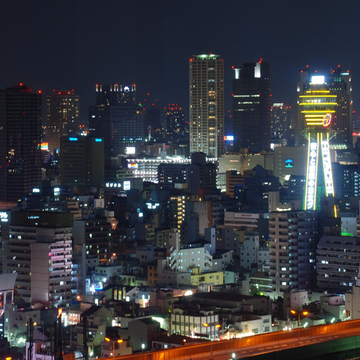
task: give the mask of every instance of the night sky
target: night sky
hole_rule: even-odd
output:
[[[14,0],[0,2],[1,51],[0,56],[0,89],[22,82],[36,90],[41,89],[45,94],[54,90],[74,89],[80,96],[82,121],[88,121],[88,106],[95,103],[95,84],[137,84],[138,101],[142,101],[146,93],[150,93],[147,102],[152,103],[157,99],[160,106],[170,103],[178,103],[188,112],[188,62],[191,54],[212,53],[221,55],[225,65],[225,109],[231,109],[231,93],[232,65],[239,66],[244,62],[253,62],[262,58],[272,65],[271,82],[273,101],[295,105],[296,72],[309,64],[311,68],[326,71],[341,64],[342,69],[352,71],[355,110],[359,114],[360,78],[360,58],[359,29],[360,3],[356,0],[255,1],[231,0],[216,1],[210,0],[139,0],[85,1],[81,0],[43,1]]]

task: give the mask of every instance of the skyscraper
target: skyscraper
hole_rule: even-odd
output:
[[[0,91],[0,201],[17,201],[25,193],[29,192],[32,188],[40,185],[41,172],[40,168],[41,158],[40,150],[41,136],[41,91],[35,93],[25,85],[21,84]]]
[[[336,107],[332,117],[332,122],[331,127],[334,131],[335,135],[332,141],[332,146],[340,148],[352,148],[352,138],[353,128],[352,107],[353,103],[352,96],[352,87],[350,70],[342,71],[339,65],[336,70],[332,69],[328,75],[320,75],[316,70],[311,72],[308,66],[306,68],[298,72],[297,79],[297,104],[301,103],[301,97],[310,91],[313,76],[322,76],[324,84],[327,88],[329,95],[336,95]],[[307,127],[304,113],[301,112],[301,107],[297,106],[296,141],[297,145],[305,143],[305,139],[300,133]]]
[[[60,163],[61,185],[75,186],[80,187],[95,187],[99,189],[104,186],[104,145],[102,139],[88,136],[61,137],[60,148],[61,159]]]
[[[144,140],[144,119],[145,113],[142,106],[136,102],[136,85],[126,86],[116,84],[114,85],[96,85],[96,105],[89,108],[89,129],[90,135],[104,139],[105,156],[109,157],[113,155],[117,155],[124,152],[127,146],[138,146],[143,144]]]
[[[185,115],[181,107],[178,106],[178,104],[168,104],[168,107],[165,107],[165,137],[167,141],[171,143],[180,139],[184,139],[186,135],[188,140],[189,132],[189,124],[185,120]]]
[[[220,157],[224,152],[224,70],[223,61],[219,55],[211,54],[204,54],[202,55],[194,55],[190,58],[189,65],[190,105],[190,153],[201,152],[205,153],[209,157]]]
[[[54,154],[54,152],[60,148],[60,138],[63,136],[76,136],[79,131],[79,96],[75,94],[73,90],[57,91],[53,90],[52,94],[47,95],[46,100],[46,132],[49,144],[49,149],[50,153]]]
[[[233,105],[234,151],[240,151],[240,149],[248,149],[248,153],[257,153],[261,151],[270,149],[271,131],[271,106],[270,99],[271,95],[270,82],[270,64],[262,60],[255,63],[244,63],[242,67],[234,68],[233,91]]]

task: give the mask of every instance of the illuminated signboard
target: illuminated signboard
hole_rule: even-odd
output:
[[[78,141],[78,138],[76,137],[69,137],[69,141]]]
[[[126,154],[135,154],[136,152],[136,148],[134,147],[126,147]]]
[[[131,188],[131,182],[129,181],[124,181],[123,185],[123,189],[126,190],[130,190]]]
[[[95,138],[95,142],[102,142],[102,139],[100,138]]]
[[[324,84],[325,82],[325,77],[320,75],[316,75],[318,76],[312,76],[311,79],[311,83],[314,84]]]
[[[318,155],[318,146],[317,142],[310,142],[309,146],[308,159],[307,179],[306,190],[306,200],[305,198],[306,206],[306,210],[315,210],[316,190],[317,165]]]
[[[48,151],[49,149],[49,147],[48,142],[42,142],[41,145],[41,150],[44,151]]]
[[[40,189],[38,188],[33,188],[32,191],[34,193],[40,193]]]
[[[106,187],[109,188],[120,188],[122,187],[121,183],[108,183],[110,182],[106,183]]]
[[[7,212],[0,212],[0,221],[3,222],[8,222],[8,218],[9,216]]]
[[[325,183],[325,187],[327,196],[330,195],[334,195],[333,179],[332,175],[331,162],[329,144],[328,140],[324,140],[321,142],[322,146],[322,154],[323,166]]]
[[[229,136],[224,136],[224,141],[234,141],[234,136],[232,135],[227,135]]]
[[[129,163],[128,166],[128,168],[135,169],[139,168],[138,167],[138,163]]]
[[[293,168],[293,159],[286,159],[285,162],[285,168]]]

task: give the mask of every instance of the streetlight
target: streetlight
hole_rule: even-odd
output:
[[[307,316],[310,313],[307,311],[300,311],[290,310],[291,314],[296,315],[298,315],[298,341],[300,341],[300,324],[301,326],[300,319],[301,315]]]
[[[236,355],[235,353],[232,353],[232,359],[235,359]]]

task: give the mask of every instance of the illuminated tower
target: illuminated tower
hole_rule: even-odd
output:
[[[203,152],[209,157],[217,158],[224,153],[224,70],[223,61],[219,55],[209,54],[203,55],[193,55],[190,60],[189,65],[190,103],[190,153]]]
[[[334,132],[334,138],[331,144],[331,148],[338,148],[343,149],[352,148],[353,145],[352,140],[353,127],[352,108],[353,103],[352,96],[352,82],[351,75],[349,70],[343,71],[338,64],[336,70],[332,69],[325,79],[327,86],[327,90],[329,90],[331,95],[336,95],[336,102],[335,113],[333,113],[331,127]],[[297,77],[297,90],[298,104],[301,102],[299,96],[305,94],[307,90],[310,90],[312,76],[315,72],[311,72],[307,64],[306,68],[298,72]],[[296,125],[296,144],[305,144],[305,139],[301,134],[307,126],[305,118],[301,112],[301,107],[298,106]]]
[[[330,154],[329,141],[333,136],[335,132],[330,128],[332,119],[336,111],[337,101],[336,103],[337,95],[332,94],[328,86],[325,82],[324,76],[312,76],[309,88],[304,94],[299,96],[299,105],[301,116],[306,126],[302,134],[307,138],[308,144],[308,153],[304,209],[307,210],[316,210],[320,204],[318,199],[323,195],[334,197],[334,189]]]

